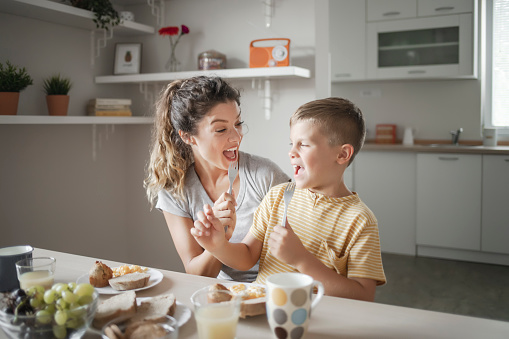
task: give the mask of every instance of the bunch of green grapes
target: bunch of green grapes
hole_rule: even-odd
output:
[[[51,289],[46,290],[41,286],[35,286],[28,288],[23,294],[22,290],[15,291],[16,296],[16,300],[13,304],[14,307],[12,311],[15,317],[15,322],[19,322],[23,323],[24,317],[18,317],[18,315],[35,315],[35,324],[19,324],[39,327],[52,326],[53,333],[56,338],[65,338],[68,331],[82,327],[86,319],[87,310],[86,305],[90,304],[93,300],[94,287],[90,284],[86,283],[78,284],[71,282],[67,284],[63,283],[57,283],[53,285]],[[20,297],[18,296],[25,294],[25,296]]]

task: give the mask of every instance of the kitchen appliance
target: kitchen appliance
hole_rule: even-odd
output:
[[[226,55],[214,50],[209,50],[199,54],[198,59],[198,70],[209,70],[222,69],[226,69]]]
[[[250,68],[265,67],[272,67],[289,66],[290,44],[290,39],[284,38],[270,38],[268,39],[261,39],[253,40],[250,44],[250,57],[249,66]],[[281,42],[286,42],[286,44],[281,44]]]

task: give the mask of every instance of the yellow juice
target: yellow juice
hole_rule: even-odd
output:
[[[197,310],[195,317],[197,322],[198,334],[200,339],[234,339],[236,334],[236,329],[239,316],[239,311],[233,311],[231,307],[214,307],[218,305],[210,305],[212,306],[203,307]]]
[[[54,280],[54,275],[49,271],[33,271],[31,272],[25,272],[19,277],[20,287],[25,290],[33,286],[43,286],[46,290],[52,287]]]

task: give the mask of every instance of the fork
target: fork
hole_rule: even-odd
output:
[[[284,197],[283,195],[285,206],[282,222],[281,226],[284,227],[286,226],[287,212],[288,207],[294,193],[295,187],[296,184],[293,182],[288,184],[284,192]]]
[[[236,177],[238,173],[238,161],[234,161],[236,162],[231,162],[228,169],[228,177],[230,184],[228,192],[230,194],[232,194],[233,184]]]

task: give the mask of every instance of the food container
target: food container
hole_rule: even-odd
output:
[[[217,51],[213,50],[209,50],[201,53],[198,56],[198,70],[204,70],[225,69],[226,67],[226,60],[227,60],[225,55]]]
[[[67,323],[63,326],[57,326],[52,316],[48,324],[41,324],[37,319],[36,314],[30,315],[20,315],[16,316],[0,309],[0,326],[10,339],[27,338],[63,338],[67,339],[82,338],[94,318],[97,307],[99,294],[95,290],[92,296],[92,301],[88,304],[72,309],[68,315]]]

